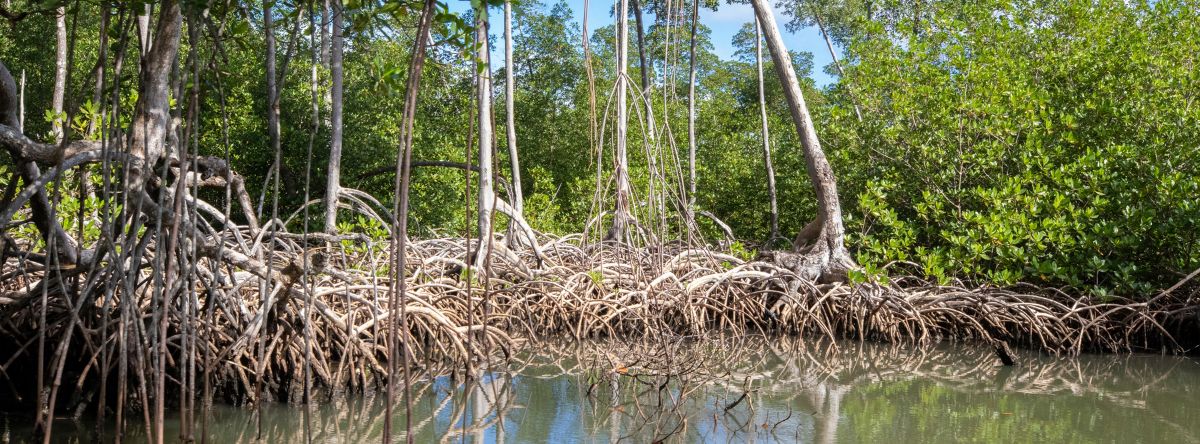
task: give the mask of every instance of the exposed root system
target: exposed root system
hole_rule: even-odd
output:
[[[892,279],[888,286],[873,283],[816,285],[773,263],[749,261],[718,251],[671,246],[635,249],[612,243],[582,245],[581,235],[544,239],[541,262],[532,252],[522,255],[495,244],[486,273],[468,264],[476,243],[457,239],[410,241],[407,268],[407,351],[416,370],[431,373],[474,365],[512,350],[520,340],[535,338],[669,337],[717,332],[736,334],[773,333],[928,344],[943,340],[1001,341],[1058,354],[1072,354],[1087,350],[1183,349],[1172,335],[1181,320],[1198,312],[1193,298],[1167,294],[1146,302],[1122,300],[1100,301],[1036,287],[997,288],[931,284],[914,278]],[[232,400],[254,401],[256,396],[295,397],[308,374],[316,386],[363,389],[386,381],[389,312],[388,249],[363,239],[314,237],[307,239],[299,235],[270,235],[264,231],[228,236],[225,244],[205,254],[226,260],[194,263],[197,279],[180,283],[191,300],[176,300],[168,306],[166,371],[188,362],[187,373]],[[14,382],[14,366],[35,362],[42,301],[46,300],[46,347],[65,359],[65,384],[95,389],[103,376],[110,384],[123,365],[135,385],[156,351],[145,333],[160,321],[151,306],[150,271],[143,266],[141,284],[131,291],[106,274],[92,274],[114,282],[73,282],[70,270],[46,271],[18,256],[4,263],[0,309],[3,315],[2,371]],[[274,245],[274,265],[263,271],[253,257],[263,257],[266,245]]]

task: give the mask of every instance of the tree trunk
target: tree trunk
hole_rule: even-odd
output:
[[[148,2],[143,7],[142,11],[137,17],[137,27],[139,40],[140,56],[144,57],[148,54],[151,47],[150,34],[150,15],[153,4]]]
[[[280,91],[277,84],[276,40],[274,33],[274,24],[272,7],[274,0],[263,0],[265,51],[265,75],[267,94],[267,108],[269,146],[274,154],[274,158],[270,173],[278,181],[281,169],[280,111],[279,96]]]
[[[56,22],[56,49],[55,78],[52,95],[52,110],[54,114],[54,119],[52,125],[52,132],[55,143],[61,143],[64,136],[64,123],[62,117],[64,110],[64,99],[66,86],[67,68],[67,44],[66,7],[60,7],[55,10]]]
[[[756,17],[755,24],[755,44],[759,102],[761,122],[761,133],[768,190],[770,214],[770,227],[769,242],[779,236],[778,212],[775,175],[772,161],[767,110],[765,100],[765,87],[763,69],[763,63],[761,47],[761,28]]]
[[[588,80],[589,116],[589,143],[591,148],[595,149],[598,137],[596,115],[595,77],[592,66],[588,32],[589,4],[589,0],[584,0],[581,35],[583,48],[585,70]]]
[[[517,211],[523,213],[523,195],[515,125],[514,120],[515,109],[514,105],[515,87],[513,70],[515,66],[513,62],[511,18],[511,2],[506,0],[504,4],[504,14],[506,81],[506,124],[507,142],[510,159],[513,191],[513,205]]]
[[[615,163],[615,175],[617,191],[613,225],[605,238],[628,243],[632,241],[628,231],[633,222],[631,211],[631,188],[628,170],[627,149],[627,136],[628,114],[627,110],[628,78],[627,68],[628,30],[627,22],[628,12],[628,0],[619,0],[616,36],[617,72],[616,124]]]
[[[492,173],[493,169],[493,128],[491,104],[492,93],[489,46],[487,29],[488,25],[486,5],[478,9],[476,19],[477,73],[479,86],[478,91],[478,157],[481,173],[479,178],[478,201],[478,229],[480,243],[474,264],[482,270],[486,263],[486,259],[491,248],[493,211],[495,202]]]
[[[135,190],[141,189],[149,175],[149,170],[165,153],[167,133],[170,129],[169,80],[178,49],[182,18],[177,1],[169,0],[162,5],[159,20],[155,30],[154,38],[156,43],[144,42],[150,49],[144,58],[138,100],[133,120],[130,126],[131,136],[130,153],[142,160],[142,165],[131,168],[131,187]]]
[[[333,11],[330,0],[323,0],[321,11],[321,28],[320,32],[321,46],[320,60],[321,64],[329,64],[331,57],[331,42],[329,37],[330,15]],[[343,9],[340,3],[338,3],[338,10]]]
[[[644,40],[643,13],[642,8],[638,0],[631,0],[631,6],[634,10],[639,60],[640,75],[641,81],[641,92],[647,115],[647,133],[652,144],[656,137],[656,127],[651,97],[651,88],[649,78],[652,68],[647,62]]]
[[[847,272],[857,267],[844,246],[844,229],[834,173],[822,150],[789,55],[776,24],[771,6],[764,0],[750,0],[764,32],[773,61],[776,73],[780,79],[805,155],[807,172],[813,185],[818,204],[818,216],[801,231],[794,246],[795,253],[775,253],[775,259],[805,279],[828,281],[846,279]]]
[[[155,41],[144,61],[137,111],[133,121],[133,143],[130,148],[131,153],[137,153],[140,147],[147,174],[158,159],[164,156],[170,128],[170,76],[174,67],[180,41],[182,18],[180,7],[177,1],[169,0],[162,5],[154,36]],[[164,442],[165,394],[165,376],[160,356],[159,369],[156,373],[154,408],[156,442]],[[165,324],[161,324],[159,339],[165,352]],[[143,186],[142,182],[149,178],[152,173],[135,180],[134,188]],[[183,217],[177,209],[174,217]],[[164,312],[161,319],[165,323],[167,318]]]
[[[330,118],[331,130],[330,152],[328,164],[327,176],[325,224],[324,228],[327,233],[336,233],[338,195],[340,188],[340,166],[342,154],[343,138],[343,61],[344,39],[343,34],[344,8],[340,1],[335,3],[332,9],[333,18],[332,43],[330,65],[332,81],[331,92],[331,114]]]
[[[688,141],[689,145],[688,160],[689,173],[688,214],[689,224],[693,221],[696,203],[697,180],[696,167],[696,158],[697,144],[695,127],[696,123],[695,94],[696,72],[696,37],[698,22],[699,0],[693,0],[693,6],[690,36],[689,68]]]
[[[24,126],[25,104],[24,98],[26,81],[26,74],[23,69],[21,73],[18,109],[17,121],[17,129],[19,132],[23,132]]]

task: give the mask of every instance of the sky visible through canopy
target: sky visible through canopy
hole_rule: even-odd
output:
[[[715,54],[724,59],[730,59],[734,57],[733,37],[743,24],[753,22],[754,18],[752,7],[748,4],[731,4],[722,2],[716,12],[702,7],[700,11],[700,22],[712,29],[712,39]],[[813,78],[818,87],[822,87],[833,83],[834,79],[822,69],[833,62],[817,27],[807,27],[796,32],[789,32],[784,25],[791,18],[780,15],[776,9],[776,19],[780,26],[785,44],[789,50],[811,52],[813,56]],[[606,25],[612,24],[613,18],[610,12],[613,8],[613,1],[593,0],[589,2],[589,32]],[[568,0],[576,25],[580,23],[582,18],[583,0]],[[503,64],[503,46],[497,45],[492,50],[493,65]],[[451,1],[450,6],[453,11],[462,12],[470,8],[470,1]],[[492,33],[498,35],[503,32],[500,26],[492,26]],[[545,4],[553,4],[554,0],[548,0]],[[653,20],[651,15],[647,20]],[[514,16],[514,21],[520,18]],[[519,58],[519,53],[513,56]]]

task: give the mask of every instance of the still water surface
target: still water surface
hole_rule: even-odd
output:
[[[441,377],[414,387],[412,432],[416,442],[657,442],[791,442],[906,443],[1011,442],[1200,443],[1200,363],[1195,358],[1151,355],[1087,355],[1069,359],[1019,351],[1019,367],[1003,368],[987,347],[960,345],[913,347],[852,342],[823,342],[754,338],[725,339],[644,344],[593,343],[580,346],[539,345],[486,372],[475,382],[462,382],[465,378]],[[383,432],[383,397],[334,396],[309,409],[287,404],[266,405],[261,412],[261,438],[266,442],[379,442]],[[206,442],[253,442],[260,433],[258,416],[251,409],[217,405],[207,414]],[[60,420],[54,427],[57,442],[91,442],[94,424]],[[19,415],[5,415],[1,442],[27,440],[28,423]],[[396,438],[403,443],[405,424],[403,404],[396,409]],[[128,442],[144,441],[142,426],[132,426]],[[177,422],[168,425],[167,438],[178,437]]]

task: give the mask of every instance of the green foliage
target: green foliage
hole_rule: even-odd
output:
[[[902,40],[859,37],[851,46],[849,79],[868,119],[860,124],[845,112],[852,99],[844,83],[831,91],[833,106],[816,126],[824,129],[843,196],[854,196],[858,211],[849,217],[850,242],[862,264],[915,261],[933,278],[964,277],[1005,285],[1021,281],[1084,288],[1097,295],[1149,293],[1178,279],[1176,272],[1193,269],[1200,261],[1200,211],[1195,200],[1200,184],[1194,165],[1200,133],[1200,110],[1189,104],[1200,80],[1194,55],[1200,52],[1200,23],[1195,2],[1178,0],[1147,3],[1056,1],[1034,7],[1023,3],[992,1],[933,9],[920,33],[896,29]]]
[[[372,242],[379,242],[388,239],[389,232],[386,226],[376,219],[367,217],[360,214],[349,220],[345,217],[341,218],[337,224],[338,232],[342,234],[361,234],[366,235]],[[341,241],[342,247],[348,251],[357,252],[365,251],[366,246],[360,246],[353,241],[349,240]]]
[[[749,248],[742,242],[734,242],[729,246],[730,254],[744,261],[749,261],[758,255],[757,249]]]
[[[1014,0],[881,2],[815,0],[785,11],[795,24],[813,24],[819,14],[835,42],[844,46],[845,77],[822,89],[812,82],[812,54],[792,54],[814,122],[838,180],[849,246],[864,269],[850,277],[857,282],[886,282],[889,262],[911,262],[930,279],[1069,285],[1100,297],[1150,294],[1200,265],[1200,176],[1196,170],[1200,141],[1200,68],[1200,18],[1196,0],[1027,2]],[[589,98],[575,3],[514,2],[516,134],[522,160],[526,217],[535,229],[560,234],[575,232],[612,201],[593,204],[598,160],[603,163],[601,185],[609,183],[612,122],[602,152],[588,140]],[[274,157],[265,135],[267,110],[261,17],[243,17],[236,8],[212,5],[212,20],[227,24],[221,48],[206,38],[195,47],[204,63],[198,133],[200,154],[230,157],[234,169],[243,174],[253,199],[278,197],[282,214],[320,193],[328,158],[329,124],[315,132],[313,158],[307,158],[312,108],[308,35],[298,40],[280,98],[283,159],[279,196],[265,180]],[[701,24],[697,37],[698,206],[724,220],[745,243],[734,243],[730,251],[742,260],[755,257],[754,241],[767,239],[769,226],[752,27],[745,27],[734,37],[735,59],[717,58],[709,29]],[[413,31],[422,1],[345,2],[349,21],[345,59],[343,185],[370,193],[391,209],[394,186],[394,170]],[[440,0],[422,84],[414,136],[414,159],[462,162],[475,159],[473,19]],[[631,60],[631,79],[650,69],[661,86],[655,94],[658,145],[648,144],[643,106],[630,113],[630,172],[637,199],[646,197],[652,179],[682,187],[687,172],[652,178],[647,152],[670,163],[686,157],[688,26],[667,27],[652,17],[646,28],[649,67]],[[67,102],[76,138],[107,117],[125,129],[137,99],[137,44],[128,45],[123,72],[109,74],[101,105],[91,103],[101,4],[79,2]],[[805,163],[780,85],[767,61],[765,93],[783,236],[796,232],[817,215]],[[0,57],[15,75],[27,73],[26,114],[26,135],[50,134],[49,106],[54,64],[54,18],[36,13],[0,35]],[[457,169],[422,167],[413,171],[410,225],[413,236],[462,234],[472,229],[476,178]],[[613,83],[613,26],[594,26],[590,37],[598,105],[603,114]],[[78,198],[69,179],[61,186],[60,218],[91,233],[102,202]],[[386,226],[343,212],[338,229],[386,239]],[[282,43],[298,17],[294,5],[280,2],[276,32]],[[497,104],[505,92],[500,60],[493,60]],[[497,165],[508,165],[506,139],[497,136]],[[109,57],[117,51],[122,32],[109,29]],[[331,73],[324,65],[316,67],[322,94]],[[118,86],[121,112],[113,115],[109,101]],[[700,219],[704,235],[719,234],[711,220]],[[37,240],[33,225],[23,224],[17,234]],[[320,99],[317,110],[327,119],[331,104]],[[659,51],[671,39],[670,65]],[[503,107],[495,108],[494,122],[506,122]],[[224,193],[204,196],[216,204]]]

